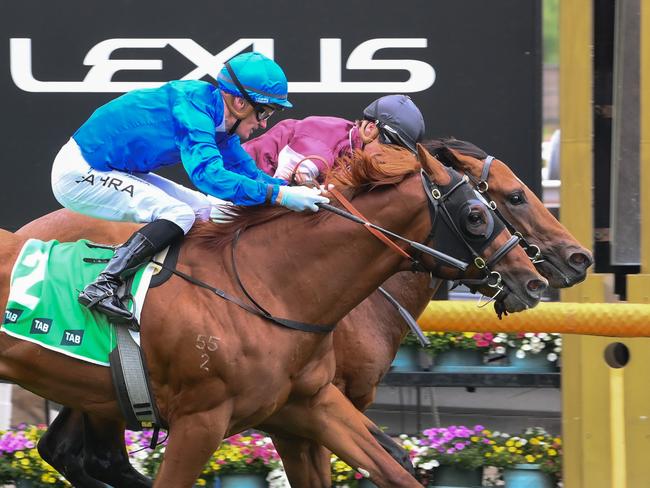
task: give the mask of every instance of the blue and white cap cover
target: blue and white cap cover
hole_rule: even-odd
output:
[[[288,84],[287,79],[282,69],[276,62],[260,53],[256,52],[248,52],[237,55],[228,61],[230,67],[245,90],[249,98],[257,104],[275,106],[279,108],[291,108],[292,104],[288,100]],[[217,78],[217,82],[220,89],[225,92],[238,97],[243,97],[225,66],[224,65]]]

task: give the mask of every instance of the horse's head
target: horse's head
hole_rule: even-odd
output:
[[[422,179],[428,202],[432,225],[429,237],[434,243],[435,249],[470,263],[470,267],[463,274],[450,272],[444,277],[440,264],[422,259],[426,266],[434,270],[437,276],[447,279],[457,279],[469,284],[472,289],[489,296],[497,294],[498,310],[516,312],[537,305],[548,284],[536,271],[525,252],[518,244],[518,239],[512,236],[504,224],[475,192],[465,177],[445,166],[419,145],[419,156],[423,169]]]
[[[477,189],[489,201],[494,202],[499,216],[503,218],[510,231],[519,233],[522,237],[522,244],[527,247],[527,252],[540,272],[548,279],[551,286],[555,288],[569,287],[584,280],[588,269],[593,263],[592,253],[581,245],[555,217],[550,213],[539,199],[502,161],[493,158],[471,143],[454,139],[427,142],[426,147],[443,162],[468,175]]]

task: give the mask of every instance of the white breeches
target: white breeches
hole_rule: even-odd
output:
[[[187,188],[172,181],[152,173],[141,173],[133,174],[115,170],[105,171],[94,170],[85,160],[76,142],[71,138],[57,154],[53,165],[51,179],[54,196],[64,207],[89,216],[106,220],[145,223],[160,219],[170,220],[182,228],[185,233],[190,230],[196,219],[205,220],[210,218],[211,203],[204,194]]]

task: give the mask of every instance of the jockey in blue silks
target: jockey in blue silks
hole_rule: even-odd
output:
[[[147,223],[118,248],[104,271],[79,294],[80,303],[103,313],[116,322],[130,322],[133,317],[117,294],[122,282],[149,258],[189,231],[196,219],[209,219],[211,203],[203,193],[238,205],[279,204],[295,211],[318,210],[317,203],[329,201],[315,188],[283,186],[284,181],[265,175],[240,145],[240,140],[249,138],[254,130],[266,127],[267,120],[275,111],[293,107],[287,98],[288,85],[284,72],[275,62],[259,53],[239,54],[224,65],[217,78],[217,87],[202,81],[172,81],[158,88],[131,91],[97,109],[62,148],[55,159],[52,172],[52,186],[55,197],[65,207],[90,216],[109,220]],[[184,187],[153,173],[156,169],[181,162],[191,181],[202,193]]]

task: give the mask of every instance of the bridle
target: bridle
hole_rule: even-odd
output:
[[[446,168],[452,179],[451,183],[443,187],[437,185],[432,181],[424,170],[420,171],[421,178],[428,200],[429,212],[431,220],[431,231],[424,242],[425,246],[431,241],[436,233],[438,218],[443,221],[457,241],[461,242],[470,256],[475,267],[482,271],[484,275],[482,279],[464,279],[459,281],[472,289],[484,285],[495,289],[495,294],[490,298],[494,299],[503,289],[503,281],[500,273],[492,268],[514,248],[519,244],[521,238],[517,235],[513,235],[503,244],[486,260],[480,256],[480,252],[485,249],[501,232],[506,224],[494,218],[494,225],[490,233],[478,249],[470,242],[458,227],[452,215],[459,213],[462,206],[466,204],[467,200],[458,190],[469,183],[469,179],[466,175],[459,178],[457,173],[451,169]],[[437,234],[437,243],[448,244],[443,236]]]
[[[486,200],[489,206],[512,234],[519,237],[519,242],[533,264],[537,264],[545,261],[540,248],[536,245],[529,243],[524,237],[508,220],[499,210],[495,201],[490,196],[488,192],[489,188],[488,179],[491,165],[495,158],[489,155],[484,159],[480,177],[478,179],[469,173],[465,173],[476,189]]]

